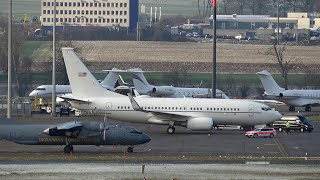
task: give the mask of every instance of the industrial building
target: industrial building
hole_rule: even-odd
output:
[[[56,0],[56,24],[57,28],[66,27],[81,27],[85,26],[102,27],[113,27],[126,28],[130,30],[135,30],[138,19],[138,8],[139,4],[138,0]],[[53,0],[41,0],[41,24],[43,28],[48,29],[52,28],[53,24],[54,4]]]

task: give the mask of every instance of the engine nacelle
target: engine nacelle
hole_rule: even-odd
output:
[[[155,95],[162,96],[171,95],[175,94],[176,91],[174,87],[170,86],[163,86],[161,87],[153,87],[151,92],[153,93],[151,94],[157,94]]]
[[[193,130],[211,130],[213,127],[213,122],[212,118],[200,117],[196,117],[198,118],[190,118],[187,122],[187,128]]]

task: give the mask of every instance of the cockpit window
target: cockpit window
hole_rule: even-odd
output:
[[[47,89],[43,88],[36,88],[36,90],[45,91]]]
[[[265,111],[269,111],[273,109],[269,107],[262,107],[261,109]]]
[[[142,132],[135,129],[131,129],[133,130],[130,130],[130,133],[138,134],[142,134]]]

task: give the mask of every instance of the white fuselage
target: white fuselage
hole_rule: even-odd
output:
[[[48,98],[50,98],[52,96],[52,92],[53,88],[52,85],[43,85],[39,86],[28,95],[31,97]],[[71,93],[71,86],[69,85],[56,85],[56,94],[58,95],[62,94],[66,94]]]
[[[265,96],[271,98],[281,101],[289,105],[298,106],[304,106],[309,105],[320,104],[320,90],[286,90],[281,92],[282,95],[280,97],[280,93],[271,93],[273,94],[268,93],[264,93]]]
[[[98,114],[107,114],[108,117],[112,119],[131,122],[142,123],[169,124],[172,122],[185,122],[189,119],[187,118],[198,117],[212,118],[214,124],[219,125],[219,124],[228,125],[246,125],[250,126],[264,124],[268,124],[276,120],[281,118],[281,114],[276,111],[263,104],[247,100],[216,99],[178,98],[177,99],[171,98],[134,98],[143,110],[150,110],[154,111],[153,113],[147,112],[137,111],[133,109],[128,97],[124,96],[125,97],[114,97],[102,98],[100,97],[87,99],[90,103],[78,103],[74,101],[71,103],[73,107],[82,110],[88,110]],[[173,115],[173,117],[168,119],[162,119],[161,116],[154,116],[153,117],[154,112],[160,112],[163,114]],[[262,110],[265,109],[270,108],[267,110]]]

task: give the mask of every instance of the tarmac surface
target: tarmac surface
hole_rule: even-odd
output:
[[[315,127],[312,133],[295,131],[288,134],[280,132],[273,138],[249,138],[245,137],[244,132],[236,129],[230,129],[206,131],[191,131],[181,127],[176,127],[176,134],[166,134],[167,126],[150,124],[140,124],[118,121],[108,120],[108,124],[117,124],[131,126],[136,128],[150,135],[152,142],[134,147],[134,153],[127,155],[130,156],[198,156],[204,157],[217,156],[266,157],[311,157],[320,158],[320,121],[312,121]],[[0,157],[10,154],[13,155],[16,153],[61,153],[64,146],[53,146],[21,145],[2,140],[0,142]],[[73,117],[62,117],[53,118],[48,115],[35,115],[30,118],[18,118],[21,123],[47,123],[58,124],[64,122],[78,120],[86,120],[91,119],[97,121],[103,121],[103,117],[99,116]],[[124,153],[127,147],[123,146],[74,146],[74,153],[92,153],[109,154]],[[319,117],[320,112],[318,108],[307,114]],[[301,114],[305,113],[301,111]]]

